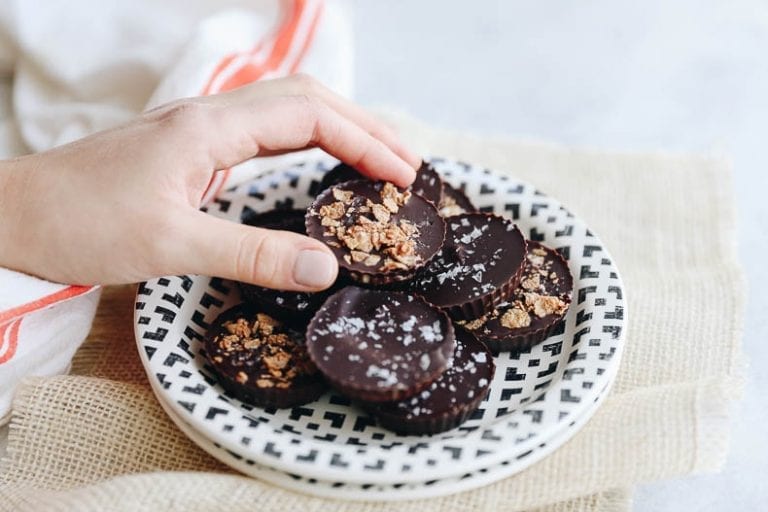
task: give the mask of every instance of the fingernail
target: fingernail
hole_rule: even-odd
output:
[[[323,251],[315,250],[302,250],[299,253],[294,264],[293,275],[295,282],[300,285],[312,288],[325,288],[331,285],[337,273],[337,262],[333,256]]]

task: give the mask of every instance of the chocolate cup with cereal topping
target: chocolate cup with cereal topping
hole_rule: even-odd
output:
[[[287,408],[313,401],[323,394],[327,387],[321,375],[308,356],[303,334],[293,330],[250,305],[242,304],[223,312],[214,322],[205,336],[204,343],[207,358],[214,371],[221,386],[231,395],[244,402],[263,407]]]
[[[443,244],[446,227],[434,204],[418,195],[398,188],[388,182],[375,182],[367,180],[357,180],[338,184],[321,193],[307,211],[306,228],[308,235],[327,244],[336,256],[343,274],[358,283],[368,285],[386,285],[411,279],[417,271],[431,260]]]
[[[311,359],[330,384],[348,397],[368,402],[378,402],[398,400],[415,395],[441,375],[448,366],[455,347],[454,328],[448,316],[416,296],[404,293],[375,290],[350,286],[341,290],[329,298],[311,321],[307,330],[307,349]]]
[[[565,316],[572,300],[573,279],[567,264],[560,254],[537,242],[529,241],[525,265],[520,283],[513,296],[479,319],[462,323],[463,327],[471,331],[495,353],[503,351],[519,351],[527,349],[546,339],[561,322]]]
[[[478,407],[487,395],[495,372],[493,357],[488,348],[472,334],[460,328],[455,329],[456,343],[451,365],[442,375],[414,397],[399,401],[379,404],[366,408],[378,421],[381,426],[402,434],[435,434],[455,428],[465,422]]]
[[[511,295],[520,280],[526,252],[526,241],[519,229],[510,219],[491,214],[473,213],[449,217],[445,220],[448,227],[446,239],[440,251],[410,284],[410,289],[434,305],[443,309],[455,320],[470,320],[480,317]]]
[[[443,195],[438,208],[441,216],[448,217],[468,213],[475,213],[479,211],[465,194],[459,189],[452,186],[448,183],[444,181],[443,188]]]
[[[407,189],[412,192],[420,195],[437,206],[441,201],[443,197],[443,182],[440,176],[431,164],[423,162],[417,171],[414,183]],[[366,178],[354,168],[344,163],[340,163],[324,175],[320,183],[319,190],[323,191],[330,187],[344,182]]]
[[[275,317],[284,322],[295,325],[306,324],[329,295],[341,286],[335,285],[327,290],[316,292],[303,292],[276,290],[246,283],[238,282],[243,300],[257,304],[264,312]],[[245,224],[262,228],[289,231],[304,235],[306,210],[290,209],[288,210],[273,210],[257,214],[244,220]]]

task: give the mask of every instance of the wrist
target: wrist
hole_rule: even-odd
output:
[[[26,271],[22,255],[24,251],[23,247],[25,239],[24,219],[26,215],[23,206],[29,191],[28,190],[31,174],[23,172],[22,159],[0,161],[0,266],[15,270]]]

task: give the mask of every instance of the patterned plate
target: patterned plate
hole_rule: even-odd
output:
[[[481,209],[511,216],[529,237],[556,248],[568,261],[574,276],[574,300],[562,329],[541,344],[522,354],[503,354],[496,359],[497,371],[489,395],[474,416],[460,428],[435,436],[401,436],[377,427],[372,419],[336,393],[328,393],[313,403],[287,410],[261,409],[229,397],[218,385],[205,361],[201,341],[208,324],[224,309],[240,301],[234,283],[203,276],[162,277],[139,286],[135,315],[136,337],[146,371],[175,412],[207,438],[236,453],[245,454],[258,463],[290,473],[328,481],[389,484],[447,478],[499,464],[554,437],[592,404],[607,382],[611,370],[619,365],[626,320],[622,282],[606,249],[588,228],[555,200],[503,174],[458,162],[433,158],[432,162],[451,184],[462,189]],[[326,160],[271,173],[224,193],[210,209],[210,213],[236,222],[253,213],[282,206],[307,207],[312,201],[323,173],[335,164]]]
[[[521,471],[540,460],[566,442],[580,430],[594,414],[609,392],[615,379],[616,372],[612,371],[611,379],[591,406],[568,424],[562,431],[548,440],[501,463],[457,476],[423,482],[401,483],[382,485],[377,483],[353,484],[320,480],[287,473],[263,466],[248,458],[228,450],[205,438],[173,411],[172,407],[162,401],[162,395],[157,395],[161,405],[172,420],[191,440],[205,451],[223,463],[244,474],[290,490],[327,498],[351,500],[380,501],[400,501],[444,496],[478,488],[492,483]]]

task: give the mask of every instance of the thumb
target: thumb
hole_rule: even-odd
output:
[[[186,243],[177,245],[184,248],[169,262],[175,269],[185,269],[186,273],[212,275],[281,290],[316,291],[329,287],[337,277],[338,266],[335,256],[325,244],[309,237],[290,232],[251,227],[216,218],[198,210],[183,216],[181,234]]]

